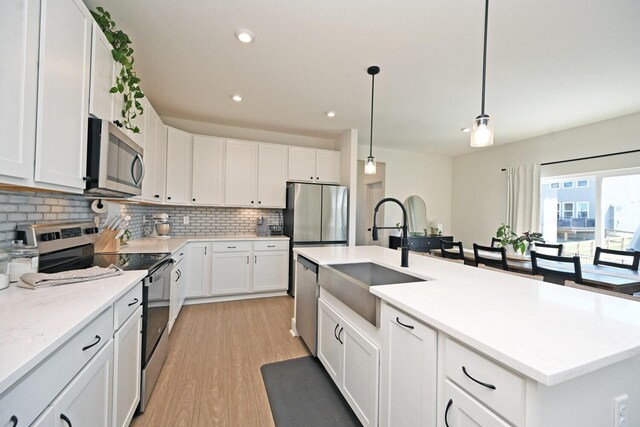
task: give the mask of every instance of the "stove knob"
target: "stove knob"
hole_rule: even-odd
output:
[[[40,240],[43,241],[47,241],[49,240],[49,236],[48,233],[47,233],[40,235]]]

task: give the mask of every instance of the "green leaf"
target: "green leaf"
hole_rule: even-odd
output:
[[[115,87],[115,86],[111,88],[109,92],[110,93],[117,93],[119,91],[118,88],[119,87]]]

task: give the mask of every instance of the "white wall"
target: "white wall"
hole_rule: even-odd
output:
[[[377,161],[384,162],[386,166],[385,181],[385,196],[396,198],[402,202],[411,195],[417,195],[423,198],[427,207],[427,217],[428,221],[436,220],[443,224],[445,235],[451,231],[452,157],[384,148],[374,146],[373,154]],[[385,211],[385,226],[393,226],[397,223],[402,221],[402,213],[400,209],[389,204]],[[358,148],[358,160],[366,160],[370,147],[361,144]]]
[[[456,240],[461,240],[468,248],[473,243],[489,243],[497,228],[506,218],[506,175],[500,170],[508,166],[525,164],[540,163],[632,150],[640,148],[640,138],[637,133],[640,128],[640,113],[621,117],[504,145],[496,146],[489,149],[482,149],[470,154],[458,156],[453,159],[452,212],[452,231]],[[541,167],[542,176],[562,175],[640,166],[640,155],[635,154],[546,166]]]
[[[349,230],[348,241],[350,246],[355,246],[356,242],[356,204],[358,188],[357,185],[357,151],[358,131],[355,129],[351,129],[340,135],[336,140],[336,149],[341,150],[341,184],[345,186],[349,187],[349,219],[348,217]]]
[[[334,139],[320,138],[284,133],[245,128],[222,125],[212,123],[195,121],[168,117],[162,117],[164,124],[191,133],[196,134],[255,141],[315,148],[328,149],[332,150],[336,148]]]

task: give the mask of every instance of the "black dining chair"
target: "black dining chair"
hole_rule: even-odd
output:
[[[557,256],[539,253],[535,251],[531,251],[532,271],[533,275],[542,275],[547,282],[563,285],[566,280],[571,280],[578,284],[582,284],[582,272],[580,260],[579,256],[567,257]],[[563,268],[562,265],[570,267],[568,268]]]
[[[498,247],[482,246],[474,243],[473,246],[476,266],[483,264],[489,267],[501,269],[508,272],[508,268],[506,254],[506,248],[502,247]]]
[[[501,241],[501,239],[494,237],[492,237],[491,242],[491,247],[496,248],[496,247],[500,247]]]
[[[563,252],[563,244],[536,243],[535,244],[535,250],[538,254],[542,253],[551,255],[562,256]],[[538,250],[541,248],[543,249],[542,251]]]
[[[446,241],[441,239],[440,242],[441,255],[443,258],[460,260],[464,260],[464,256],[463,243],[459,242]]]
[[[607,249],[604,249],[600,247],[596,247],[596,250],[593,263],[595,265],[602,265],[633,270],[634,271],[638,271],[640,263],[640,251],[623,251]],[[609,261],[600,259],[602,254],[609,255],[613,255],[617,257],[622,257],[622,259],[628,258],[630,263],[624,264],[620,262]]]

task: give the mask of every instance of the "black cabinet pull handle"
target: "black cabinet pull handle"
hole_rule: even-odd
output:
[[[267,245],[268,248],[274,248],[277,246],[273,245]]]
[[[89,345],[82,348],[82,351],[86,351],[88,349],[93,347],[98,344],[101,340],[101,337],[98,335],[95,336],[96,341],[93,343]]]
[[[252,199],[251,204],[254,204],[254,201]]]
[[[414,326],[402,323],[399,319],[399,317],[396,317],[396,319],[397,323],[404,327],[412,330],[416,328]]]
[[[159,198],[160,196],[156,194],[155,196],[154,194],[154,198]]]
[[[313,176],[311,176],[310,179],[313,180]]]
[[[318,177],[316,177],[316,180],[320,180],[320,178]]]
[[[494,385],[487,383],[482,382],[474,378],[469,374],[464,366],[462,366],[462,370],[465,375],[473,381],[487,388],[495,390],[496,388]]]
[[[128,304],[128,306],[131,306],[136,304],[140,301],[139,300],[138,298],[134,298],[134,301]]]
[[[195,202],[197,200],[194,198],[191,200]]]
[[[261,204],[261,201],[258,201],[258,204]]]
[[[170,195],[169,197],[167,197],[168,200],[172,200],[171,199]]]
[[[338,325],[337,323],[334,329],[334,337],[337,339],[335,340],[339,340],[338,336],[337,335],[337,330],[339,326],[339,322]]]
[[[236,246],[227,246],[227,248],[232,249],[236,248]]]
[[[448,413],[453,403],[453,401],[454,400],[450,399],[446,407],[444,417],[445,425],[446,427],[450,427],[448,423]]]
[[[12,415],[10,419],[10,421],[12,424],[13,422],[12,427],[16,427],[18,424],[18,420],[17,416],[13,415]]]
[[[63,421],[65,421],[69,427],[72,427],[72,423],[71,422],[67,416],[63,414],[61,414],[60,417]]]
[[[341,334],[344,329],[342,326],[340,330],[338,333],[338,339],[341,344],[345,344],[344,343],[340,338]]]
[[[254,263],[258,264],[257,263],[257,255],[254,255]]]

